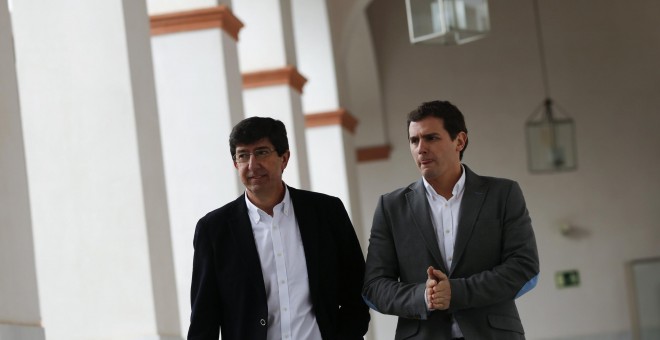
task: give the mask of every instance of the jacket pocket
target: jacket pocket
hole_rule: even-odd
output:
[[[520,319],[513,317],[509,316],[497,315],[488,315],[488,320],[491,327],[502,330],[509,331],[518,332],[516,333],[524,334],[524,330]]]

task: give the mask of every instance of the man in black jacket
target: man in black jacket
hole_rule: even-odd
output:
[[[361,289],[364,272],[364,257],[349,217],[341,201],[335,197],[288,187],[281,178],[290,156],[285,126],[282,122],[270,118],[250,117],[235,126],[230,136],[230,152],[246,192],[234,201],[209,213],[198,221],[193,244],[195,248],[191,294],[192,312],[188,340],[217,340],[221,331],[223,340],[322,339],[362,339],[368,328],[369,312],[361,297]]]

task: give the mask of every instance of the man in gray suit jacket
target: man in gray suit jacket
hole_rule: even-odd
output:
[[[422,175],[421,179],[411,185],[381,196],[374,216],[367,258],[363,296],[372,309],[382,313],[399,316],[395,339],[463,339],[474,340],[497,339],[524,339],[524,332],[514,300],[535,286],[539,271],[538,254],[530,217],[519,185],[510,180],[477,175],[460,162],[468,142],[467,131],[462,113],[449,102],[435,101],[423,104],[408,115],[408,134],[411,153]]]

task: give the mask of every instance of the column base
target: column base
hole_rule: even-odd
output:
[[[44,328],[40,326],[19,325],[13,324],[6,324],[0,323],[0,340],[45,340],[45,335]]]

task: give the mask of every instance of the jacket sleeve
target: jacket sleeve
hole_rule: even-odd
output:
[[[485,306],[516,298],[524,290],[532,289],[539,273],[539,261],[535,238],[530,219],[522,192],[517,182],[509,181],[508,191],[504,191],[505,195],[499,199],[504,200],[503,213],[501,219],[501,247],[499,263],[491,269],[479,272],[464,278],[451,278],[450,282],[452,293],[450,310],[466,309]]]
[[[362,294],[369,307],[381,313],[395,315],[406,318],[417,319],[426,319],[428,314],[424,300],[424,283],[399,282],[400,275],[399,262],[391,226],[392,222],[385,209],[383,197],[381,196],[374,214],[367,256],[364,284]]]
[[[337,242],[337,250],[339,265],[341,272],[341,278],[338,279],[339,291],[339,301],[340,307],[338,313],[338,339],[358,339],[362,340],[368,329],[368,325],[370,320],[369,309],[362,299],[361,294],[362,281],[364,273],[364,257],[359,242],[352,224],[341,200],[336,197],[336,204],[333,204],[335,210],[332,215],[338,217],[338,223],[335,229]]]
[[[221,314],[222,312],[220,307],[219,296],[214,267],[214,254],[211,237],[208,232],[208,226],[204,223],[206,218],[202,218],[197,224],[193,244],[194,248],[193,269],[191,288],[191,306],[192,310],[190,320],[190,326],[187,338],[189,340],[217,340],[219,337]]]

